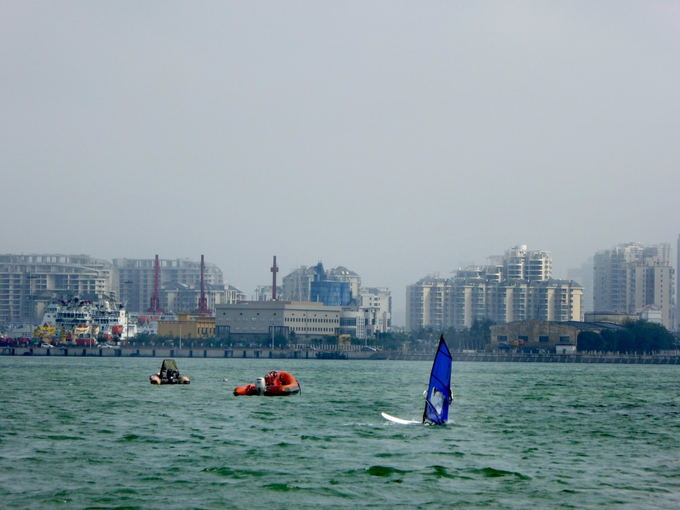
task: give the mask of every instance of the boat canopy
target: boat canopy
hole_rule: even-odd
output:
[[[163,362],[161,369],[161,373],[165,373],[169,370],[171,370],[175,372],[179,372],[176,363],[173,359],[165,359]]]

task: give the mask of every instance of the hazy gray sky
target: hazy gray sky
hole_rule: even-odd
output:
[[[555,276],[563,277],[597,251],[623,242],[676,243],[680,213],[680,1],[397,2],[393,1],[186,2],[158,1],[1,1],[0,8],[0,169],[2,177],[0,253],[83,253],[100,258],[194,258],[217,263],[228,282],[252,296],[255,286],[269,284],[272,256],[277,254],[282,276],[301,264],[343,265],[360,274],[365,285],[391,287],[397,314],[404,306],[405,286],[437,271],[444,277],[461,264],[478,263],[517,244],[552,252]]]

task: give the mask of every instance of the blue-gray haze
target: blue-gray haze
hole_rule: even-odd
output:
[[[256,286],[269,284],[272,255],[277,255],[282,275],[302,264],[344,265],[362,275],[364,285],[391,287],[397,316],[404,305],[404,287],[435,271],[445,276],[462,264],[479,263],[517,244],[552,252],[555,277],[565,277],[596,251],[624,242],[674,243],[678,233],[680,91],[680,4],[673,1],[474,2],[298,1],[287,2],[179,1],[56,2],[4,0],[0,5],[0,166],[2,181],[0,253],[85,253],[98,258],[199,258],[201,254],[224,270],[225,280],[251,296]]]

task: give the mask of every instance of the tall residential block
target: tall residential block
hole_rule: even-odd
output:
[[[525,245],[521,245],[506,251],[505,255],[489,257],[490,264],[485,266],[471,266],[457,270],[451,278],[427,277],[407,287],[406,304],[407,313],[406,322],[407,331],[429,326],[439,330],[451,327],[461,329],[472,326],[475,321],[487,319],[500,323],[531,319],[558,321],[581,320],[582,308],[582,287],[576,281],[552,279],[552,262],[548,251],[528,251]]]
[[[87,255],[40,254],[17,255],[0,255],[0,320],[4,322],[35,323],[41,320],[45,308],[52,300],[77,296],[83,299],[117,299],[119,295],[119,280],[117,272],[110,262],[93,258]]]
[[[661,314],[661,323],[670,330],[674,328],[675,286],[675,271],[671,264],[671,244],[645,245],[637,243],[628,243],[615,246],[614,248],[597,252],[594,257],[594,281],[593,296],[595,312],[612,312],[632,314],[642,314],[645,308],[651,306],[659,307]]]

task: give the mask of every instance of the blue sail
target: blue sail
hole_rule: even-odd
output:
[[[430,377],[429,385],[426,397],[426,403],[423,418],[423,423],[430,423],[440,425],[445,423],[448,419],[449,407],[451,403],[452,397],[450,386],[452,366],[452,357],[442,334],[433,365]]]

